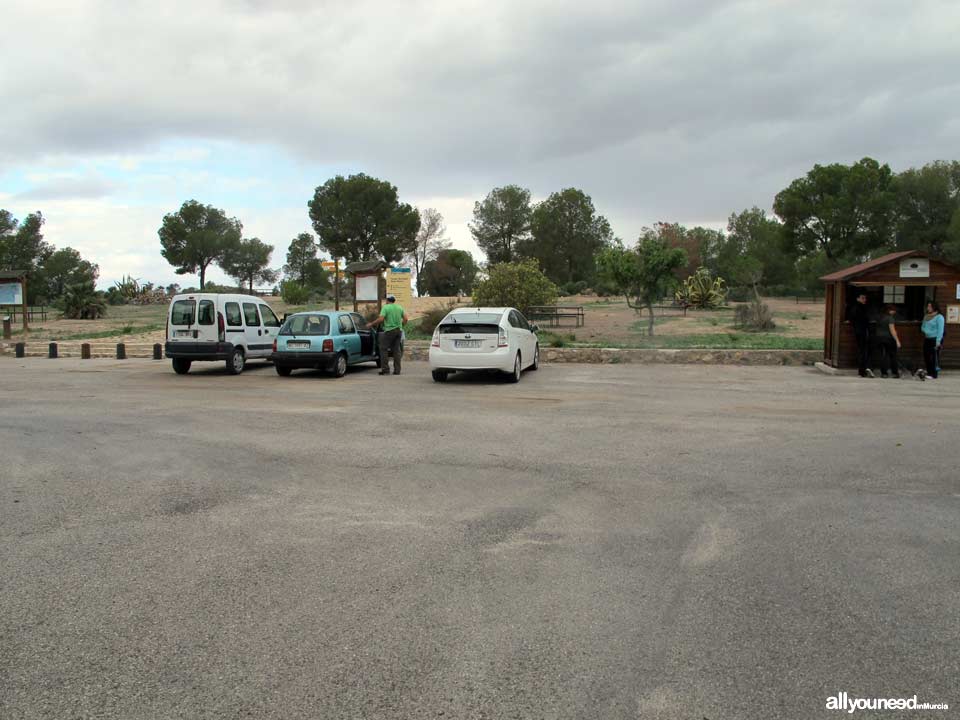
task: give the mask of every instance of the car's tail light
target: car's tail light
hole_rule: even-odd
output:
[[[223,313],[217,313],[218,327],[218,338],[220,342],[225,342],[225,325]]]
[[[500,327],[499,330],[498,343],[498,347],[508,347],[508,339],[506,331],[504,328]]]
[[[434,332],[432,337],[431,346],[439,348],[440,346],[440,335],[439,328],[435,328]]]
[[[323,340],[322,345],[322,352],[334,352],[334,345],[333,340],[328,338],[328,339]]]
[[[169,340],[169,314],[166,321],[165,332],[165,340]]]

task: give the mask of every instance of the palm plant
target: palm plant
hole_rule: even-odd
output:
[[[106,315],[106,304],[101,294],[97,292],[93,280],[67,286],[64,296],[64,316],[71,319],[97,319]]]

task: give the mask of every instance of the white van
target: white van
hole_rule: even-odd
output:
[[[274,311],[260,298],[248,295],[232,294],[194,293],[174,295],[169,308],[166,332],[165,354],[172,359],[173,368],[177,374],[187,374],[193,361],[225,361],[228,373],[240,374],[248,360],[258,358],[269,359],[281,323]]]

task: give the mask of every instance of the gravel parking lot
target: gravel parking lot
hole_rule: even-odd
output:
[[[424,363],[408,363],[404,376],[380,378],[374,368],[352,370],[340,381],[311,372],[280,379],[268,365],[229,377],[218,363],[176,377],[166,361],[0,360],[4,404],[0,423],[0,718],[672,718],[837,718],[824,704],[841,690],[860,697],[910,697],[951,704],[950,717],[960,705],[960,443],[957,436],[960,378],[921,382],[822,376],[811,369],[677,366],[546,366],[514,385],[483,377],[434,384]]]

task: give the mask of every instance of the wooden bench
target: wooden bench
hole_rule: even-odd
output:
[[[585,316],[583,306],[564,306],[556,305],[554,306],[532,306],[527,309],[526,314],[529,320],[545,320],[550,327],[557,327],[561,326],[561,321],[565,319],[573,319],[575,323],[575,327],[582,327],[585,323]]]

